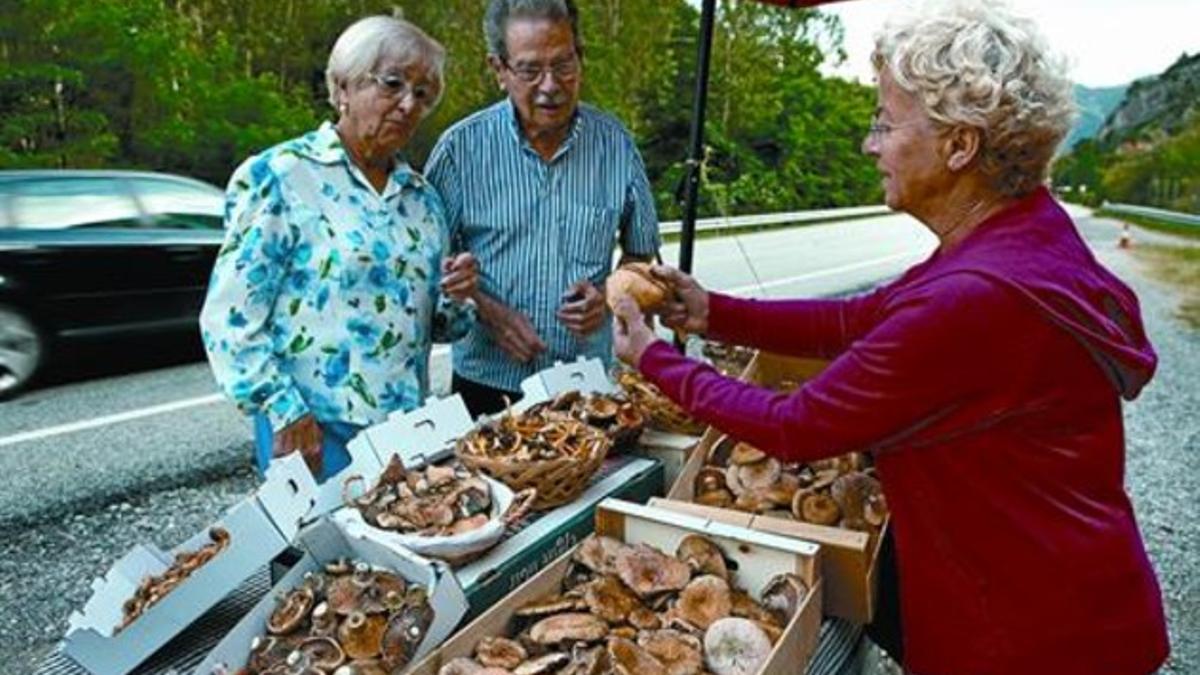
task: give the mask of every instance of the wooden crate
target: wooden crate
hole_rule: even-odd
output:
[[[820,630],[822,585],[818,557],[820,547],[814,544],[751,530],[722,522],[690,517],[667,510],[615,500],[606,500],[597,507],[595,532],[631,543],[647,543],[670,553],[685,535],[702,534],[717,542],[728,556],[738,562],[736,584],[755,594],[775,574],[793,572],[802,577],[812,590],[784,631],[759,675],[783,675],[803,672],[816,649]],[[467,626],[408,671],[411,675],[436,675],[442,666],[455,658],[471,656],[477,643],[485,636],[508,636],[514,613],[519,607],[559,592],[575,547]]]

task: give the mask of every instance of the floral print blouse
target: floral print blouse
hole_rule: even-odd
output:
[[[448,247],[444,210],[435,189],[400,159],[380,195],[348,157],[331,122],[316,130],[247,159],[233,174],[226,195],[226,237],[215,264],[201,318],[202,337],[216,380],[243,412],[265,414],[276,431],[310,413],[319,421],[369,425],[383,420],[390,411],[419,408],[428,392],[428,363],[432,341],[453,341],[465,335],[476,318],[473,304],[458,304],[439,293],[440,262]]]

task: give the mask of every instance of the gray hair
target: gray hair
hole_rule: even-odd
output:
[[[360,19],[344,30],[332,48],[325,73],[330,103],[336,110],[339,104],[338,86],[362,81],[384,60],[393,59],[404,65],[423,63],[429,65],[436,75],[440,95],[444,88],[444,68],[446,52],[443,46],[416,26],[406,20],[380,15]]]
[[[877,72],[887,70],[900,88],[920,98],[930,118],[941,128],[969,126],[982,132],[979,167],[997,192],[1010,196],[1022,196],[1041,184],[1057,147],[1072,126],[1075,110],[1072,85],[1066,75],[1065,61],[1053,53],[1033,21],[1014,15],[1005,4],[980,0],[953,0],[927,5],[915,13],[891,18],[877,37],[872,60]]]
[[[485,15],[483,25],[488,53],[505,60],[509,56],[505,39],[508,21],[512,19],[547,19],[553,21],[566,21],[570,25],[577,53],[582,56],[582,47],[578,27],[578,12],[574,0],[490,0]]]

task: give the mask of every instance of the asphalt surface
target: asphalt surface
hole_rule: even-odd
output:
[[[199,531],[255,488],[257,481],[250,468],[249,425],[217,395],[209,371],[188,340],[182,347],[155,339],[130,349],[115,349],[65,364],[44,386],[0,407],[0,472],[6,483],[0,495],[0,651],[9,672],[29,672],[64,633],[67,616],[87,600],[91,581],[133,545],[148,541],[167,549]],[[1188,461],[1200,448],[1200,426],[1193,412],[1200,409],[1200,334],[1172,318],[1176,294],[1149,279],[1126,251],[1115,248],[1119,230],[1113,222],[1081,218],[1081,228],[1103,262],[1138,290],[1151,337],[1162,358],[1158,375],[1138,400],[1127,407],[1129,488],[1167,600],[1175,653],[1164,673],[1200,672],[1200,592],[1196,576],[1200,518],[1200,476]],[[750,295],[779,296],[832,294],[870,285],[915,263],[933,247],[933,238],[909,218],[894,216],[697,242],[698,276],[707,286]],[[434,357],[435,388],[446,388],[449,368],[441,350]],[[678,254],[668,246],[663,257],[672,262]]]

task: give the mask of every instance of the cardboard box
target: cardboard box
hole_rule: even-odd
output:
[[[458,569],[456,574],[467,595],[470,605],[468,620],[498,602],[593,531],[595,508],[607,497],[617,497],[629,501],[643,502],[662,493],[664,484],[661,464],[654,460],[624,456],[617,456],[607,459],[590,486],[573,502],[541,514],[532,514],[515,525],[501,543],[479,559]]]
[[[584,394],[593,393],[613,394],[618,390],[608,377],[600,360],[592,358],[579,357],[576,361],[570,363],[556,362],[555,365],[525,379],[521,384],[523,398],[514,406],[515,410],[522,411],[537,403],[550,399],[562,393],[577,390]]]
[[[723,523],[680,515],[665,510],[609,499],[597,507],[595,527],[597,533],[632,543],[648,543],[668,553],[673,552],[682,538],[689,534],[701,534],[715,541],[738,565],[736,585],[755,595],[777,573],[794,572],[806,580],[812,590],[784,631],[759,675],[779,675],[803,672],[817,645],[821,618],[820,612],[822,587],[817,560],[819,546],[808,543],[757,532]],[[559,592],[573,552],[573,547],[415,666],[412,675],[436,675],[442,665],[457,657],[471,656],[478,641],[483,637],[509,635],[510,622],[516,609],[531,602]]]
[[[759,532],[768,532],[815,542],[823,545],[824,613],[862,623],[869,623],[873,616],[877,589],[877,569],[879,543],[889,524],[886,520],[877,537],[863,532],[816,525],[767,515],[757,516],[736,511],[693,504],[695,479],[703,465],[709,449],[723,434],[710,428],[689,458],[660,506],[681,512],[716,519],[738,518],[738,522]],[[786,380],[801,383],[818,373],[827,365],[827,361],[781,356],[759,351],[743,374],[742,379],[754,384],[775,388]],[[743,524],[742,517],[749,517]]]
[[[700,441],[701,437],[650,429],[646,429],[642,434],[636,447],[632,450],[633,454],[653,458],[663,463],[666,486],[673,486],[676,481],[692,451]]]
[[[307,572],[320,570],[326,563],[345,558],[366,563],[396,572],[407,580],[424,586],[435,613],[434,621],[416,652],[416,660],[421,659],[449,636],[459,624],[467,608],[466,598],[450,570],[444,563],[429,560],[403,550],[395,550],[364,536],[350,536],[324,518],[300,533],[297,544],[307,553],[273,588],[216,646],[194,672],[198,675],[208,675],[214,672],[234,672],[245,666],[253,639],[257,636],[266,634],[266,622],[276,606],[276,598],[299,585]]]
[[[227,511],[214,525],[230,532],[229,545],[121,631],[113,635],[123,616],[123,606],[146,576],[162,574],[172,563],[176,553],[195,551],[210,541],[207,528],[167,553],[152,545],[139,545],[116,562],[105,576],[92,581],[93,594],[81,612],[72,613],[61,650],[90,672],[108,675],[122,675],[137,667],[240,585],[243,581],[288,547],[313,503],[312,477],[300,456],[294,455],[270,466],[264,484],[252,495]]]

